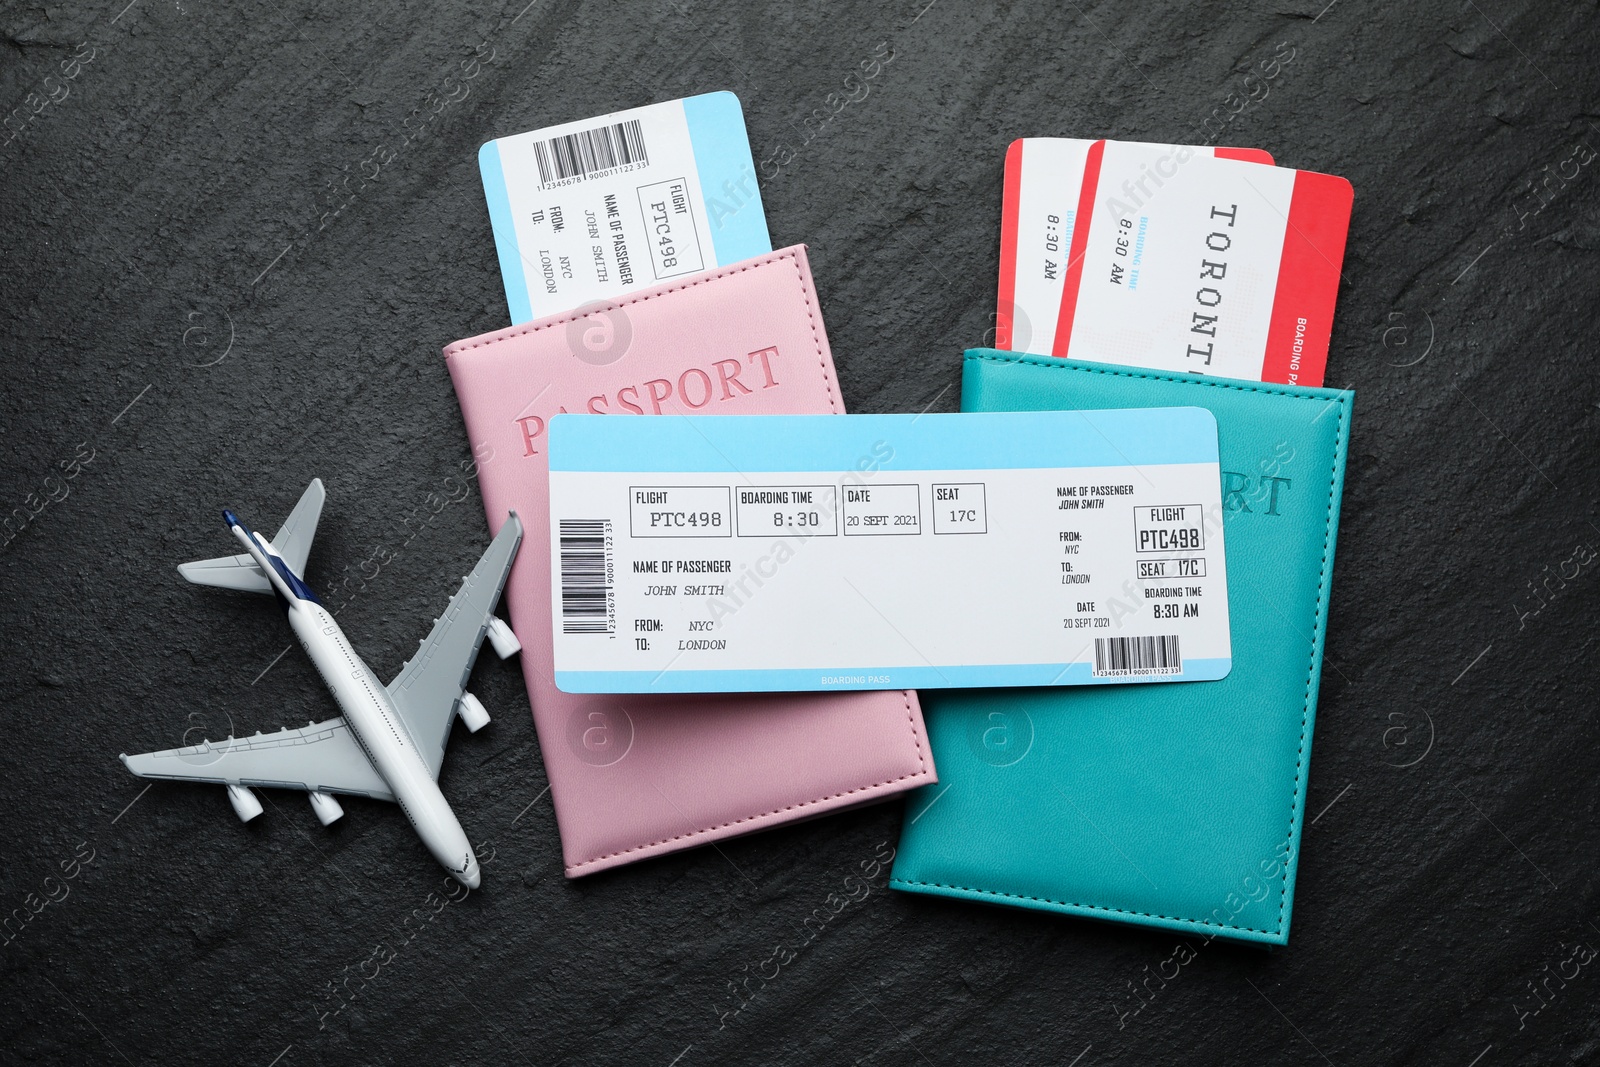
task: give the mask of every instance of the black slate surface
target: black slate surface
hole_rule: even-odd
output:
[[[186,0],[8,6],[0,16],[0,312],[3,316],[4,645],[0,844],[0,1061],[57,1063],[1142,1064],[1590,1063],[1600,1061],[1597,897],[1596,636],[1600,408],[1592,339],[1600,258],[1600,107],[1594,6],[1506,0],[1396,6],[1366,0],[1054,5],[571,2],[222,5]],[[484,890],[461,900],[389,806],[349,801],[346,820],[325,832],[298,796],[271,792],[266,817],[242,827],[217,789],[135,781],[116,754],[325,717],[333,707],[269,601],[185,586],[173,565],[228,550],[215,510],[228,503],[270,527],[315,475],[330,495],[310,574],[380,675],[397,665],[486,540],[477,490],[455,479],[469,449],[438,347],[507,321],[474,154],[491,137],[720,87],[741,95],[757,160],[792,158],[761,186],[775,243],[808,242],[845,395],[853,411],[955,410],[960,349],[984,342],[995,288],[1002,152],[1021,134],[1261,145],[1284,164],[1347,175],[1358,192],[1327,382],[1357,392],[1355,422],[1291,944],[1272,953],[1214,943],[1177,968],[1173,935],[892,893],[879,876],[814,936],[802,924],[899,833],[897,802],[567,882],[519,673],[487,656],[472,681],[497,722],[475,737],[458,729],[442,783],[471,834],[490,843]],[[884,41],[895,54],[864,98],[834,115],[828,97]],[[1294,56],[1271,81],[1244,78],[1287,44]]]

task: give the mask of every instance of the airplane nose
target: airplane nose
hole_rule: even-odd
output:
[[[450,868],[451,875],[470,890],[477,890],[481,883],[481,870],[479,862],[469,849],[464,858],[465,862],[461,869]]]
[[[237,525],[240,525],[237,517],[230,509],[224,509],[222,513],[226,525],[230,528]]]

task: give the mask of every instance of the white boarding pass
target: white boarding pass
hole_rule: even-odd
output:
[[[906,415],[698,416],[557,415],[549,424],[550,531],[555,683],[570,693],[752,692],[1211,681],[1228,675],[1231,659],[1216,423],[1209,410],[1186,408]]]

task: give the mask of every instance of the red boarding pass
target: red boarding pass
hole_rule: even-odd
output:
[[[1349,182],[1333,176],[1266,165],[1266,154],[1247,149],[1211,149],[1116,142],[1030,139],[1013,143],[1008,156],[996,346],[1138,367],[1315,386],[1322,383],[1353,194]]]

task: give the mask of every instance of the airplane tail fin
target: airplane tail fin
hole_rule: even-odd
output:
[[[273,547],[297,575],[303,575],[305,565],[316,530],[325,498],[325,491],[321,479],[313,479],[283,525],[271,539]],[[273,587],[249,553],[179,564],[179,574],[193,583],[250,592],[271,593]]]

